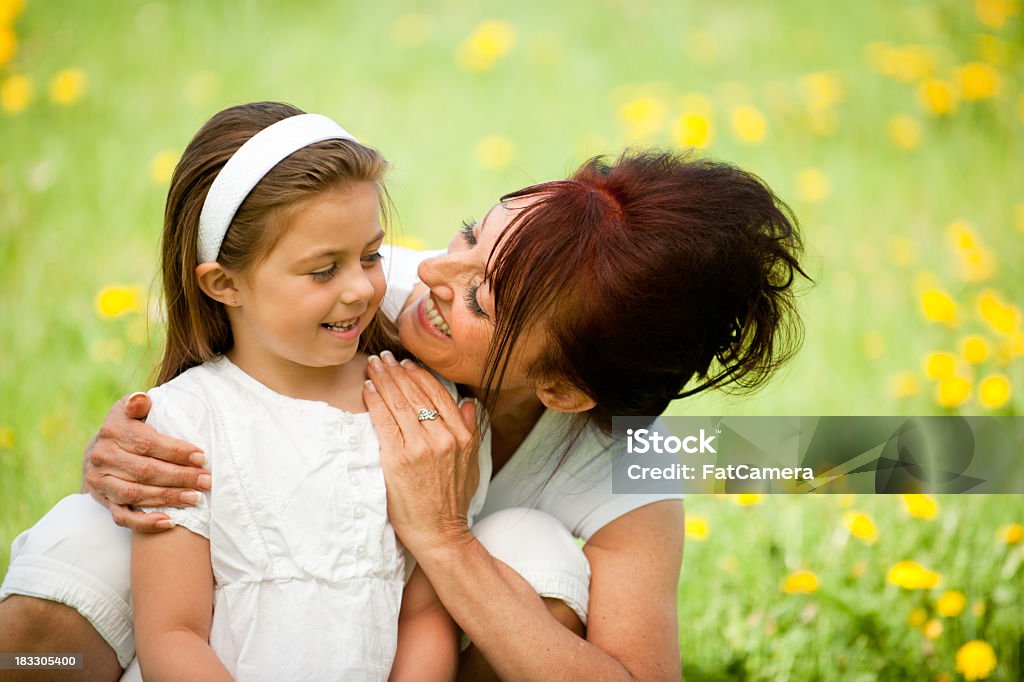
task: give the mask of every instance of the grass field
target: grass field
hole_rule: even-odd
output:
[[[504,191],[564,175],[585,158],[631,145],[691,146],[759,173],[796,210],[807,238],[807,268],[817,282],[801,299],[808,334],[801,354],[770,387],[751,398],[709,396],[673,404],[675,414],[1019,414],[1024,404],[1024,20],[1018,0],[818,2],[516,2],[367,3],[315,1],[301,3],[97,0],[0,0],[0,566],[7,566],[9,541],[79,483],[81,450],[114,399],[146,384],[160,337],[154,278],[162,205],[171,168],[192,133],[216,110],[243,101],[275,99],[331,115],[393,161],[390,190],[399,213],[395,241],[415,246],[441,247],[462,218],[481,215]],[[1021,496],[961,496],[908,502],[898,497],[773,498],[690,498],[689,543],[680,592],[683,656],[688,679],[808,680],[1020,679],[1024,641],[1022,572],[1024,507]]]

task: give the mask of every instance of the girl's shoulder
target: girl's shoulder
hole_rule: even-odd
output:
[[[198,420],[216,411],[216,396],[233,390],[226,369],[227,358],[219,357],[189,369],[167,382],[151,389],[148,394],[153,404],[151,415],[169,411],[177,412],[182,416]]]

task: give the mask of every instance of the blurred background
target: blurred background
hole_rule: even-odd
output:
[[[501,194],[531,183],[565,176],[587,157],[633,145],[686,148],[743,166],[761,176],[792,206],[804,227],[807,269],[817,282],[800,299],[808,333],[802,352],[768,388],[751,397],[709,396],[674,403],[674,414],[1019,414],[1024,404],[1024,58],[1024,17],[1018,0],[695,2],[600,1],[577,3],[440,1],[436,3],[74,0],[0,0],[0,568],[7,567],[10,541],[80,483],[81,450],[115,399],[148,383],[161,341],[156,268],[163,202],[173,166],[192,133],[217,110],[243,101],[280,100],[332,117],[391,159],[390,191],[399,212],[393,240],[412,247],[442,247],[463,219],[481,216]],[[1020,496],[739,496],[691,497],[687,502],[687,554],[680,586],[681,646],[687,679],[725,680],[1021,679],[1024,504]]]

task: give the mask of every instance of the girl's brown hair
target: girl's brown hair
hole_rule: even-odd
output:
[[[167,315],[165,351],[157,370],[156,383],[163,384],[189,369],[227,351],[234,343],[225,308],[202,293],[195,274],[199,217],[211,184],[228,160],[251,136],[281,120],[306,113],[290,105],[268,101],[234,106],[215,115],[194,135],[175,168],[167,198],[162,241],[162,283]],[[323,191],[368,181],[378,186],[383,218],[388,216],[388,196],[382,180],[389,165],[376,150],[350,140],[327,140],[304,147],[284,159],[262,178],[239,207],[226,234],[216,261],[226,268],[244,273],[269,253],[283,232],[286,209]],[[377,315],[360,338],[359,351],[370,353],[398,349],[396,329],[383,315]]]

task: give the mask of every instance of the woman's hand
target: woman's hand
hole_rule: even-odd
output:
[[[427,371],[412,361],[397,362],[392,354],[383,352],[380,359],[371,357],[367,368],[369,379],[364,390],[364,398],[375,426],[381,447],[381,462],[387,486],[388,514],[397,535],[414,555],[440,545],[472,539],[467,523],[467,509],[480,480],[477,456],[478,439],[475,403],[469,400],[457,405],[442,384]],[[421,408],[437,411],[437,419],[420,421],[417,414]]]
[[[149,413],[151,402],[144,393],[136,393],[115,403],[97,434],[86,447],[83,459],[83,477],[82,492],[88,492],[101,504],[111,510],[115,523],[141,532],[160,532],[174,526],[165,514],[136,511],[130,506],[193,506],[200,498],[198,491],[209,491],[211,482],[210,472],[204,469],[206,457],[197,447],[187,442],[162,435],[142,421]]]

